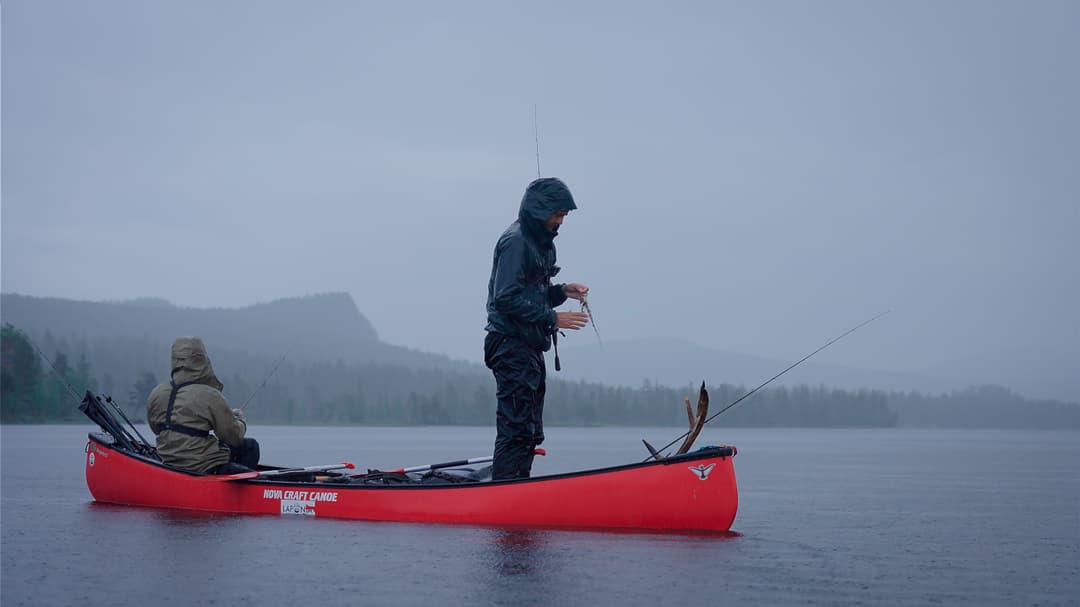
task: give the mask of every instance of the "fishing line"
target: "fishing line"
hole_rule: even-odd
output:
[[[764,387],[778,378],[824,349],[862,327],[889,313],[890,309],[863,322],[831,340],[793,364],[752,390],[742,396],[719,411],[706,419],[703,425],[707,423]],[[687,431],[663,447],[658,450],[643,461],[647,462],[655,457],[678,441],[688,436],[691,431]]]
[[[242,412],[255,396],[266,384],[276,372],[279,366],[285,359],[289,352],[291,351],[292,347],[290,347],[280,358],[263,381],[252,393],[240,408]]]

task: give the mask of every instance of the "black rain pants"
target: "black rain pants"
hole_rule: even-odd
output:
[[[230,450],[230,461],[210,471],[211,474],[234,474],[256,470],[260,457],[260,447],[257,441],[252,438],[244,438],[241,445],[237,447],[225,444]]]
[[[496,380],[497,412],[497,436],[495,442],[492,480],[500,480],[530,477],[535,447],[543,442],[544,438],[542,417],[546,387],[546,372],[543,352],[532,348],[521,338],[490,332],[485,339],[485,363],[492,371]]]

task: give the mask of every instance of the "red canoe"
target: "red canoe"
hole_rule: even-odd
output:
[[[733,464],[734,447],[711,447],[657,461],[519,480],[438,485],[416,484],[390,485],[343,484],[312,481],[311,474],[302,482],[270,477],[229,480],[179,471],[118,445],[111,435],[91,433],[85,464],[86,483],[95,500],[108,503],[238,514],[293,514],[342,519],[561,528],[613,528],[674,531],[728,531],[736,515],[738,496]]]

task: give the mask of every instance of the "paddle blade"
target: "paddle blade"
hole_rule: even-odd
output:
[[[650,458],[646,459],[645,461],[652,459],[660,460],[662,458],[659,452],[646,440],[642,438],[642,441],[647,449],[651,454]]]

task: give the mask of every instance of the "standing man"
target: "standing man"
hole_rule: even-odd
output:
[[[197,337],[177,337],[171,349],[171,381],[157,386],[148,397],[147,420],[156,437],[157,451],[166,465],[197,473],[220,474],[232,474],[256,469],[260,455],[258,442],[251,438],[245,438],[246,424],[241,409],[230,409],[221,391],[224,385],[216,377],[202,340]]]
[[[589,318],[585,312],[557,312],[553,310],[570,298],[584,300],[589,288],[579,283],[552,284],[551,279],[559,272],[553,240],[569,211],[577,208],[568,187],[558,178],[540,178],[529,184],[522,199],[517,220],[502,234],[495,247],[493,264],[488,288],[486,337],[484,347],[486,365],[493,371],[497,385],[497,436],[494,449],[493,480],[529,478],[535,449],[544,439],[542,415],[546,385],[545,353],[556,341],[556,370],[558,370],[557,332],[560,328],[577,330],[585,326]]]

